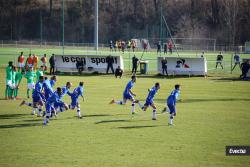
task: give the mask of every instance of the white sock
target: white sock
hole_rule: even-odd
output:
[[[34,108],[34,106],[32,110],[32,115],[35,115],[35,113],[37,109],[38,108]]]
[[[173,124],[173,117],[174,116],[170,115],[169,120],[169,124],[173,125],[171,124]]]
[[[152,114],[152,118],[155,119],[156,119],[156,109],[154,109]]]
[[[142,109],[144,108],[144,105],[140,102],[138,102],[139,107]]]
[[[38,114],[37,115],[41,116],[42,110],[42,106],[38,106]]]
[[[81,117],[81,115],[80,108],[77,108],[77,116],[80,117]]]
[[[25,102],[24,104],[31,107],[32,105],[32,103]]]
[[[122,105],[123,103],[123,101],[115,101],[116,104],[118,104]]]
[[[135,103],[132,103],[131,113],[135,113]]]
[[[46,125],[49,121],[50,115],[51,117],[51,112],[47,112],[46,110],[46,115],[44,119],[44,125]]]

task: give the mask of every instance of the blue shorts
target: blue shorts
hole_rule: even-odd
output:
[[[150,106],[155,102],[153,100],[149,100],[147,99],[144,105],[145,106]]]
[[[71,108],[75,108],[76,107],[78,103],[78,99],[76,99],[72,98],[71,104]]]
[[[167,104],[168,107],[170,111],[170,114],[174,114],[175,117],[176,113],[175,105],[171,104]]]
[[[47,100],[52,94],[53,93],[45,93],[45,98],[46,102]]]
[[[53,107],[51,104],[46,103],[45,108],[46,108],[46,112],[49,113],[51,113],[51,111]]]
[[[33,103],[37,103],[41,101],[42,101],[42,97],[38,95],[32,95]]]
[[[133,100],[134,99],[132,95],[130,94],[123,94],[123,98],[126,99]]]
[[[56,108],[61,107],[59,108],[64,107],[64,102],[57,102],[54,104],[54,108]]]

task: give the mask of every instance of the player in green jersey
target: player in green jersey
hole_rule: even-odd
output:
[[[20,84],[24,74],[24,70],[20,71],[22,72],[16,72],[15,81],[15,87],[14,94],[14,98],[17,99],[19,87]]]
[[[31,66],[24,76],[27,80],[27,98],[30,98],[29,92],[31,91],[29,90],[34,90],[35,86],[35,85],[34,81],[36,76],[35,72],[34,72],[32,67]]]
[[[40,81],[39,80],[39,77],[42,76],[44,76],[44,67],[42,66],[41,65],[40,69],[37,70],[36,75],[36,82]]]
[[[8,66],[6,68],[6,83],[5,98],[6,100],[10,98],[9,97],[10,90],[12,86],[12,70],[13,62],[10,61],[8,64]]]

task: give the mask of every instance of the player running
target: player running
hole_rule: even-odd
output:
[[[145,112],[150,105],[153,109],[152,118],[152,120],[157,120],[157,115],[156,117],[157,111],[156,111],[157,109],[154,103],[154,97],[157,92],[160,88],[160,84],[158,82],[154,84],[156,85],[150,89],[144,105],[143,107],[139,102],[139,104],[143,110],[143,112],[144,110]]]
[[[175,106],[176,106],[176,102],[178,99],[180,92],[180,85],[178,84],[175,85],[175,91],[174,89],[168,97],[167,100],[167,105],[169,109],[170,117],[169,116],[169,121],[168,125],[173,125],[173,120],[175,115],[176,117],[176,111],[177,113]],[[164,112],[168,111],[167,110],[166,106],[163,111]]]
[[[35,115],[35,113],[38,107],[38,111],[37,116],[42,116],[42,111],[43,101],[45,101],[44,95],[42,93],[43,87],[43,83],[44,79],[43,76],[40,76],[39,79],[40,80],[36,83],[34,91],[32,94],[32,96],[33,102],[31,103],[25,102],[27,101],[21,101],[23,102],[19,105],[21,106],[25,104],[26,105],[30,107],[33,107],[32,114],[33,115]]]
[[[82,82],[80,82],[78,87],[74,89],[74,90],[71,95],[71,105],[70,103],[69,108],[73,110],[73,108],[74,110],[76,106],[77,108],[77,114],[78,118],[82,119],[80,118],[82,118],[80,110],[80,105],[78,101],[78,97],[81,96],[83,99],[84,102],[83,91],[84,93],[84,85],[83,87],[84,83]]]
[[[61,94],[62,96],[62,90],[59,86],[56,91],[48,98],[45,105],[46,107],[46,118],[45,116],[43,124],[46,125],[49,123],[49,120],[51,116],[52,112],[55,109],[54,106],[56,103],[63,103],[60,99]]]
[[[134,96],[136,96],[136,94],[134,94],[131,90],[134,85],[136,81],[136,76],[132,76],[131,79],[132,80],[128,82],[125,89],[123,93],[123,98],[122,102],[121,100],[116,101],[113,99],[110,103],[110,104],[114,104],[115,103],[121,105],[125,105],[128,99],[129,100],[132,102],[132,106],[131,113],[134,114],[135,114],[135,103],[138,103],[139,101],[134,99]]]
[[[67,94],[70,96],[73,94],[69,92],[70,87],[71,89],[72,84],[71,82],[67,82],[66,84],[67,85],[61,88],[61,93],[59,97],[59,102],[56,102],[54,105],[55,110],[53,111],[56,111],[51,113],[54,114],[56,116],[57,113],[55,112],[62,112],[66,110],[68,110],[68,105],[62,101],[62,98]]]

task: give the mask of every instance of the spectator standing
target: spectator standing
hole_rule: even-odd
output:
[[[132,58],[132,73],[136,74],[137,70],[138,64],[139,59],[134,55]]]
[[[26,61],[26,65],[28,68],[26,69],[33,68],[33,59],[31,54],[29,54],[29,56]]]
[[[55,56],[53,53],[49,60],[50,66],[50,75],[54,75],[55,73]]]
[[[216,70],[219,63],[222,68],[223,70],[222,60],[223,62],[223,56],[221,51],[217,56],[216,61]]]
[[[45,53],[41,59],[42,65],[44,67],[44,71],[47,71],[47,60],[46,55]]]
[[[240,78],[245,79],[247,76],[247,74],[250,68],[250,60],[248,60],[244,62],[241,64],[242,75],[241,73]]]
[[[111,70],[114,75],[114,70],[113,66],[114,60],[112,56],[110,55],[106,57],[106,61],[107,65],[106,74],[108,74],[109,70],[110,68]]]
[[[23,53],[22,51],[18,57],[18,70],[19,72],[23,70],[24,68],[25,63],[24,62],[25,58],[23,54]]]
[[[234,70],[237,65],[239,65],[240,68],[240,57],[235,51],[234,60],[234,64],[235,62],[233,69],[232,67],[232,72]]]
[[[36,72],[38,68],[38,56],[35,54],[33,54],[33,70]]]
[[[167,54],[167,43],[165,43],[164,46],[164,54]]]
[[[171,40],[169,40],[168,44],[168,48],[171,55],[172,53],[173,49],[172,51],[173,47],[173,44]]]
[[[161,53],[161,41],[158,41],[157,46],[157,54],[160,53]]]
[[[168,77],[167,66],[167,61],[165,57],[163,57],[162,61],[161,59],[162,67],[162,73],[164,76],[164,71]]]

